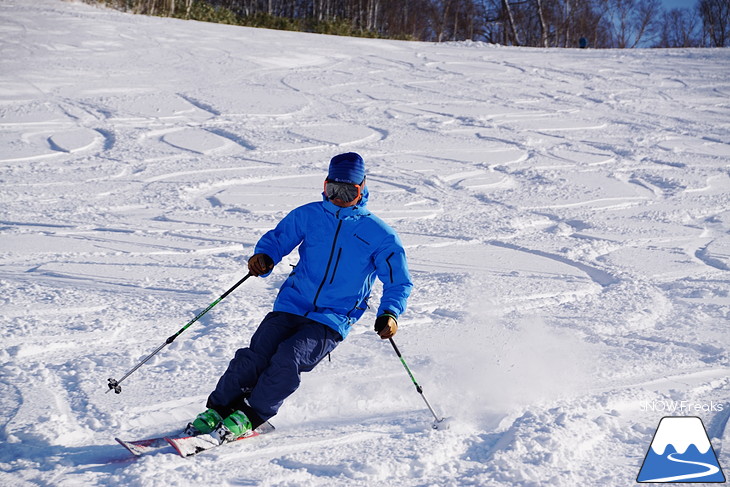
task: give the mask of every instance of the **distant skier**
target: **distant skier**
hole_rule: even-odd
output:
[[[299,261],[281,287],[271,312],[265,317],[252,337],[248,347],[239,349],[208,399],[206,411],[198,415],[186,429],[187,434],[209,433],[221,443],[235,439],[255,429],[277,413],[284,400],[300,386],[300,373],[310,371],[346,337],[351,327],[364,314],[376,275],[383,282],[383,291],[374,328],[381,338],[388,339],[396,333],[398,316],[404,312],[412,284],[402,243],[394,230],[367,209],[368,193],[363,159],[357,153],[345,153],[332,157],[324,186],[323,201],[306,204],[293,210],[259,240],[247,267],[252,275],[266,277],[281,260],[298,246]]]

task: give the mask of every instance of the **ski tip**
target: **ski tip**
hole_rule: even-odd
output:
[[[132,444],[128,442],[117,437],[113,438],[122,446],[135,456],[140,456],[141,452]]]
[[[268,421],[267,421],[257,427],[255,431],[256,433],[261,434],[265,434],[271,432],[275,430],[275,427]]]

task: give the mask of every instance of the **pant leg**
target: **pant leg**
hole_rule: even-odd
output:
[[[278,411],[285,399],[293,393],[300,385],[302,372],[309,372],[329,353],[342,341],[341,335],[333,329],[325,325],[299,316],[299,324],[298,331],[279,345],[268,366],[261,374],[247,401],[258,417],[264,421],[274,416]]]
[[[215,409],[224,417],[237,409],[236,403],[256,385],[260,375],[269,365],[272,357],[276,352],[281,342],[293,335],[297,330],[296,323],[291,319],[294,315],[278,312],[270,312],[263,320],[252,337],[249,347],[237,350],[227,369],[220,378],[214,390],[210,395],[207,402],[207,407]]]

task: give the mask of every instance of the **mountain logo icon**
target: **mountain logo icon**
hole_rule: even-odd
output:
[[[660,422],[655,433],[637,478],[638,483],[724,483],[726,479],[717,459],[715,452],[711,444],[702,420],[698,417],[663,417]]]

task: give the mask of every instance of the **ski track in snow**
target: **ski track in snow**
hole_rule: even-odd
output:
[[[0,485],[357,485],[624,486],[633,483],[659,418],[670,413],[641,406],[679,401],[725,408],[682,412],[703,417],[721,464],[730,465],[728,350],[730,242],[730,53],[727,49],[594,51],[517,49],[474,43],[426,44],[331,37],[133,16],[69,1],[0,2],[0,316],[3,320],[0,386]],[[195,416],[236,349],[246,344],[297,256],[289,256],[268,279],[251,279],[126,381],[121,395],[105,394],[107,377],[118,378],[240,278],[257,238],[294,206],[317,199],[330,156],[354,149],[367,160],[372,210],[398,229],[407,248],[416,286],[396,341],[436,410],[456,419],[450,431],[430,430],[431,418],[390,348],[370,332],[374,315],[368,312],[348,340],[311,374],[274,420],[277,433],[185,459],[163,452],[134,460],[112,440],[114,436],[132,439],[171,433]]]

